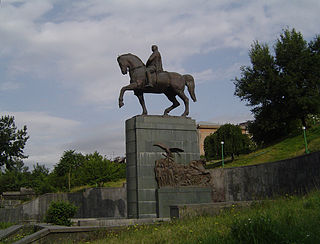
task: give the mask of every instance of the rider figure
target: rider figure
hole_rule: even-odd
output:
[[[158,73],[163,71],[162,64],[161,56],[157,46],[153,44],[151,49],[153,53],[151,55],[148,60],[146,64],[146,72],[147,76],[146,83],[146,87],[153,87],[152,81],[151,74],[155,72],[157,76]]]

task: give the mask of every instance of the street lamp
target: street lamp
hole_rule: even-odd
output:
[[[304,135],[305,148],[305,152],[306,154],[310,153],[308,149],[307,141],[306,134],[306,127],[304,126],[302,127]]]
[[[224,152],[223,151],[224,141],[221,141],[222,151],[222,167],[224,167]]]

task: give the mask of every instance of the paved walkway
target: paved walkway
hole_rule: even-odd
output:
[[[42,229],[30,235],[29,235],[18,241],[14,244],[23,244],[32,243],[40,240],[45,242],[45,238],[50,238],[54,235],[58,235],[69,234],[69,238],[73,235],[77,236],[82,234],[99,230],[105,230],[120,229],[126,226],[134,225],[139,224],[154,224],[166,221],[170,221],[170,218],[159,218],[137,219],[117,219],[92,218],[88,219],[73,219],[73,222],[79,226],[73,226],[69,227],[63,226],[58,226],[42,223],[34,224]],[[4,239],[18,231],[24,225],[15,225],[0,231],[0,241]]]

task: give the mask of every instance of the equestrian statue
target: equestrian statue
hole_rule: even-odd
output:
[[[147,111],[144,100],[144,93],[164,93],[172,103],[172,105],[164,110],[164,115],[168,115],[169,112],[180,105],[176,98],[177,94],[183,101],[185,106],[185,112],[180,116],[187,116],[189,113],[189,100],[184,91],[186,85],[193,101],[196,102],[195,89],[195,85],[193,77],[190,75],[180,75],[180,73],[163,71],[161,57],[160,53],[157,46],[153,44],[152,49],[153,52],[145,65],[140,58],[130,53],[121,55],[117,58],[122,74],[126,75],[129,70],[130,84],[121,88],[119,99],[119,105],[120,109],[124,105],[123,98],[124,92],[128,90],[133,90],[135,94],[138,98],[143,110],[142,115],[147,115]]]

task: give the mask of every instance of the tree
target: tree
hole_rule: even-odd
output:
[[[234,156],[243,153],[248,153],[250,150],[250,144],[251,144],[250,140],[246,134],[242,134],[242,131],[240,127],[235,125],[229,124],[225,124],[219,128],[216,132],[210,135],[205,138],[204,145],[205,155],[208,160],[216,158],[216,159],[221,158],[222,149],[221,142],[222,140],[224,143],[224,156],[231,156],[232,160],[234,160]]]
[[[49,174],[45,179],[52,186],[51,189],[43,189],[47,191],[53,191],[55,187],[58,190],[65,190],[69,189],[74,186],[89,185],[97,185],[102,186],[105,182],[117,180],[125,177],[126,166],[127,165],[115,162],[112,162],[101,155],[97,152],[90,154],[84,155],[80,153],[77,153],[73,150],[65,151],[58,164],[54,168],[53,172]]]
[[[68,188],[70,191],[71,185],[71,179],[74,175],[77,169],[83,164],[85,160],[85,156],[80,153],[77,153],[73,150],[68,150],[63,153],[63,155],[59,162],[55,167],[54,169],[54,173],[58,176],[67,176],[67,182]]]
[[[44,166],[46,165],[41,165],[37,163],[36,165],[33,165],[33,169],[30,175],[30,178],[29,183],[33,190],[38,194],[42,194],[50,192],[54,192],[55,190],[51,183],[49,181],[49,169]]]
[[[30,172],[28,172],[26,167],[22,167],[24,168],[22,170],[14,168],[10,170],[7,169],[3,172],[0,171],[0,193],[7,191],[19,191],[21,187],[29,187],[30,185]]]
[[[27,132],[27,127],[25,126],[21,129],[17,130],[14,120],[14,116],[1,116],[0,123],[0,170],[4,165],[7,170],[12,170],[17,166],[21,166],[22,162],[22,158],[23,159],[28,157],[24,155],[23,150],[28,139]]]
[[[306,119],[309,114],[320,114],[320,37],[318,36],[308,44],[304,39],[301,33],[294,30],[285,29],[276,42],[274,49],[275,56],[271,55],[267,44],[260,44],[257,40],[253,43],[249,52],[249,56],[251,61],[252,66],[241,66],[241,78],[235,78],[235,95],[248,102],[248,106],[253,106],[252,111],[255,117],[255,121],[251,123],[249,130],[253,135],[254,140],[260,143],[266,143],[271,142],[280,136],[287,135],[294,129],[292,125],[297,124],[297,120],[301,121],[302,125],[306,126]]]
[[[85,163],[81,166],[80,171],[80,177],[84,184],[103,186],[103,183],[116,180],[125,176],[125,165],[113,162],[105,158],[97,152],[86,156],[87,159]]]
[[[204,143],[205,158],[208,160],[217,159],[220,157],[219,154],[219,149],[218,145],[219,141],[218,140],[217,135],[218,134],[214,133],[212,134],[211,134],[205,138]],[[220,152],[221,154],[221,150],[220,148]]]

